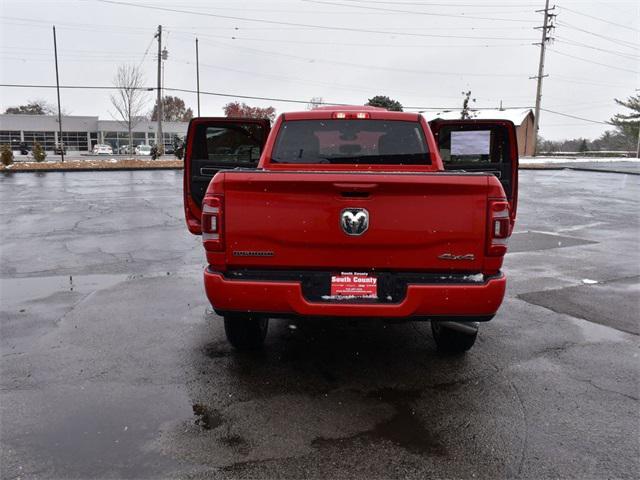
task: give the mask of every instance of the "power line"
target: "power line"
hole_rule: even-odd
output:
[[[200,63],[200,67],[210,68],[212,69],[226,71],[248,75],[254,77],[263,77],[298,84],[314,85],[353,92],[360,92],[370,94],[376,89],[370,86],[342,84],[342,83],[314,81],[288,75],[287,76],[246,70],[242,70],[224,66]],[[407,91],[394,89],[395,94],[401,94],[415,96],[423,95],[425,92]],[[170,61],[193,66],[193,62],[176,60],[174,59]],[[459,99],[459,96],[451,96],[439,95],[439,98],[444,98]],[[495,100],[485,97],[477,97],[489,101]]]
[[[543,111],[561,116],[562,116],[579,120],[586,122],[597,124],[609,125],[611,125],[605,122],[599,121],[598,121],[577,116],[556,111],[543,108],[540,109],[543,110]]]
[[[307,104],[310,100],[300,100],[280,98],[223,93],[219,92],[200,91],[200,94],[214,96],[234,98],[274,101],[288,103],[294,103]],[[59,89],[76,89],[99,90],[116,90],[120,87],[115,86],[97,85],[90,86],[88,85],[60,85]],[[46,88],[44,89],[56,88],[56,85],[42,84],[0,84],[0,87],[15,88]],[[191,93],[197,94],[196,90],[177,88],[163,87],[163,90],[176,92]],[[155,86],[144,87],[132,88],[132,90],[149,91],[155,91],[159,88]],[[315,102],[326,105],[348,105],[343,103],[329,102]]]
[[[564,37],[556,36],[556,39],[565,44],[572,46],[576,46],[590,49],[592,50],[599,51],[619,56],[623,58],[630,59],[640,59],[640,55],[637,55],[630,53],[618,51],[606,49],[601,48],[579,42],[573,40],[565,39]]]
[[[303,100],[273,97],[255,96],[239,94],[204,91],[200,91],[201,94],[213,96],[247,99],[272,101],[277,102],[306,104],[310,103],[308,99]],[[60,89],[77,89],[100,90],[116,90],[119,88],[110,84],[110,86],[104,85],[60,85]],[[42,84],[0,84],[0,87],[17,88],[56,88],[56,85]],[[406,109],[441,110],[452,110],[460,108],[455,106],[443,107],[407,106]],[[186,93],[191,93],[196,94],[197,90],[179,88],[163,87],[163,90]],[[353,104],[346,103],[332,102],[324,101],[319,103],[325,105],[337,105],[341,106]],[[150,91],[157,90],[157,87],[150,86],[148,87],[141,87],[135,88],[135,90]],[[497,107],[473,107],[477,110],[492,110]],[[531,108],[529,107],[509,107],[512,108]]]
[[[59,89],[77,89],[100,90],[117,90],[119,87],[111,85],[112,86],[96,85],[60,85]],[[56,85],[44,84],[0,84],[0,87],[17,88],[56,88]],[[127,87],[128,89],[133,90],[139,90],[154,91],[158,87]]]
[[[254,54],[278,56],[283,57],[290,58],[308,63],[326,63],[348,67],[368,70],[370,69],[386,71],[445,76],[467,76],[524,78],[525,76],[521,74],[489,73],[448,72],[419,70],[371,65],[360,64],[352,62],[304,57],[296,55],[246,47],[232,45],[222,42],[217,42],[209,41],[213,44],[235,49],[244,50]]]
[[[351,4],[347,5],[335,2],[322,0],[301,0],[307,3],[329,5],[379,11],[389,13],[401,13],[414,15],[418,15],[453,18],[462,18],[478,20],[485,20],[511,22],[532,23],[536,23],[530,20],[514,19],[509,19],[493,17],[489,17],[461,14],[454,14],[438,13],[409,10],[402,10],[394,9]]]
[[[617,70],[622,71],[638,74],[639,72],[635,70],[631,70],[611,65],[598,62],[592,60],[577,56],[561,52],[555,49],[551,49],[554,53],[560,55],[571,58],[583,61],[589,63]]]
[[[605,23],[623,28],[637,32],[637,28],[631,27],[618,23],[607,20],[600,17],[590,15],[570,9],[571,8],[561,6],[560,9],[568,11],[581,16],[597,20]]]
[[[206,91],[200,91],[201,94],[206,95],[233,98],[259,100],[288,103],[307,104],[309,100],[302,100],[272,97],[256,96],[216,92]],[[112,90],[119,88],[115,86],[95,85],[91,86],[87,85],[60,85],[59,89],[78,89],[101,90]],[[42,84],[0,84],[0,87],[17,88],[56,88],[56,85]],[[585,118],[559,112],[552,110],[541,108],[543,111],[558,115],[576,119],[587,122],[608,125],[608,123]],[[460,107],[437,107],[415,106],[407,106],[406,109],[439,110],[455,110]],[[197,90],[178,88],[163,87],[163,90],[175,92],[188,93],[196,94]],[[339,106],[350,105],[345,103],[331,102],[316,102],[325,105],[334,105]],[[134,90],[141,90],[152,91],[157,89],[157,87],[139,87]],[[474,110],[494,110],[496,107],[474,107]],[[530,108],[532,107],[509,107],[509,109],[517,109]]]
[[[419,110],[422,112],[430,111],[439,112],[444,112],[459,111],[462,109],[460,106],[438,107],[414,106],[403,106],[403,110]],[[499,107],[494,106],[490,107],[479,107],[473,106],[469,111],[494,110],[500,110]],[[532,109],[532,106],[512,106],[508,107],[503,107],[502,110],[517,110]]]
[[[575,26],[568,23],[562,21],[558,21],[556,25],[561,26],[581,32],[590,35],[600,38],[619,45],[636,50],[640,49],[640,45],[603,35],[598,34]]]
[[[444,3],[422,2],[417,2],[413,1],[409,2],[405,1],[385,1],[363,0],[342,0],[352,3],[388,4],[401,5],[424,6],[453,7],[474,7],[479,8],[492,7],[509,8],[532,7],[537,7],[539,4],[515,4],[511,3],[493,4],[476,4]]]
[[[611,87],[622,88],[629,88],[629,85],[604,83],[586,80],[583,78],[579,78],[557,74],[553,74],[554,81],[558,81],[570,83],[575,84],[581,84],[593,86]]]
[[[386,48],[420,48],[424,49],[443,48],[505,48],[526,46],[530,46],[530,43],[507,43],[479,44],[475,43],[459,44],[431,44],[404,44],[382,43],[355,43],[341,42],[307,41],[295,39],[295,44],[310,45],[321,45],[341,47],[363,47]],[[291,40],[282,40],[270,38],[243,37],[235,35],[227,35],[199,34],[191,32],[172,29],[172,32],[202,38],[210,38],[237,41],[248,41],[291,44]]]
[[[175,13],[180,13],[217,18],[221,18],[225,19],[277,25],[303,27],[315,29],[380,34],[410,36],[432,38],[458,38],[486,40],[529,40],[525,38],[495,37],[488,37],[466,36],[444,35],[405,32],[399,31],[378,30],[349,27],[310,24],[243,17],[223,15],[172,8],[138,4],[134,4],[122,1],[112,0],[93,0],[101,3],[131,7],[163,11]]]
[[[144,62],[151,47],[155,38],[156,37],[152,37],[138,65],[138,68],[140,68],[143,63]]]

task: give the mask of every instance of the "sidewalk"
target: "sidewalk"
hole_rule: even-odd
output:
[[[63,164],[58,158],[52,161],[48,159],[42,162],[30,162],[18,161],[8,166],[0,165],[0,172],[28,172],[35,171],[42,172],[65,171],[86,171],[109,170],[156,170],[179,169],[183,169],[183,161],[174,157],[166,159],[153,160],[149,158],[147,159],[139,159],[96,158],[80,160],[76,158],[67,160]]]

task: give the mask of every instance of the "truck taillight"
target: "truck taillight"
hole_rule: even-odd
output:
[[[487,256],[501,256],[505,254],[507,250],[507,243],[510,233],[511,225],[509,211],[509,203],[501,200],[500,201],[490,200],[488,206],[488,225]]]
[[[223,196],[219,195],[208,195],[203,199],[202,206],[202,217],[201,221],[202,229],[202,237],[204,246],[207,251],[221,251],[224,249],[223,228]]]

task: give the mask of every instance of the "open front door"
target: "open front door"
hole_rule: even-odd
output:
[[[190,122],[187,134],[184,170],[184,201],[186,221],[190,232],[194,234],[201,234],[201,203],[211,180],[220,169],[247,168],[256,168],[270,129],[270,121],[266,119],[228,118],[195,118]]]
[[[512,226],[516,216],[518,185],[518,151],[516,131],[514,124],[510,121],[504,120],[442,120],[436,119],[429,123],[438,145],[445,170],[449,171],[458,170],[473,172],[489,172],[499,178],[511,207],[511,216]]]

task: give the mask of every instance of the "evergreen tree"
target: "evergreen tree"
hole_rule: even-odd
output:
[[[582,140],[578,149],[579,152],[582,153],[589,151],[589,150],[586,139],[582,139]]]
[[[385,108],[390,111],[403,111],[403,107],[401,103],[395,100],[391,99],[387,96],[378,95],[368,100],[366,105]]]
[[[620,113],[615,115],[610,119],[609,123],[615,126],[617,131],[625,137],[626,149],[635,149],[638,139],[640,124],[640,93],[625,100],[614,99],[617,104],[631,110],[631,113],[627,114]]]
[[[6,166],[10,165],[13,163],[14,157],[13,152],[10,145],[6,144],[3,144],[0,149],[0,155],[2,164]]]
[[[37,162],[41,162],[45,160],[46,156],[46,152],[42,146],[39,142],[35,142],[33,146],[32,154],[33,152],[33,157]]]

